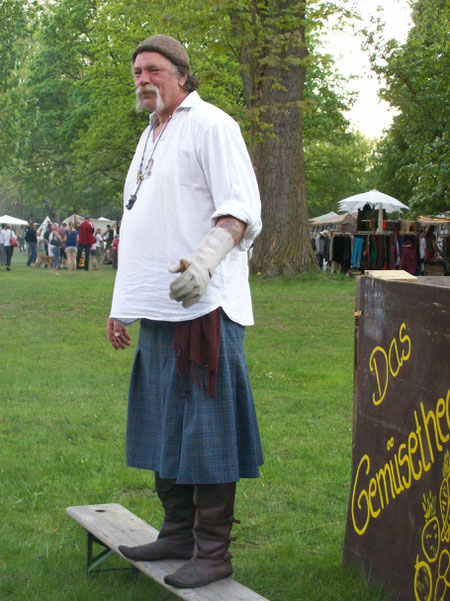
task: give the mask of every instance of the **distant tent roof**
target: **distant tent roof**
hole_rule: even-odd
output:
[[[48,224],[48,223],[52,223],[52,222],[49,216],[47,215],[43,221],[41,225]]]
[[[116,221],[108,219],[104,217],[101,217],[97,219],[91,217],[90,220],[95,229],[101,229],[104,233],[106,230],[106,226],[109,225],[114,228],[116,227]],[[63,221],[68,224],[70,222],[74,220],[80,224],[85,220],[84,216],[79,215],[75,214],[73,214]]]
[[[328,213],[311,219],[310,218],[310,222],[319,223],[317,222],[325,221],[332,217],[337,217],[338,215],[336,212],[332,211]]]
[[[67,223],[67,224],[72,221],[76,221],[76,222],[80,223],[84,221],[84,216],[79,215],[75,214],[73,214],[68,217],[68,218],[63,220],[63,222]]]
[[[431,224],[436,224],[449,223],[450,219],[444,216],[440,217],[440,216],[434,218],[432,217],[421,216],[417,218],[418,223]]]
[[[17,225],[28,225],[28,221],[27,221],[10,216],[6,214],[2,216],[0,216],[0,224]]]
[[[318,220],[310,219],[309,222],[311,227],[319,226],[332,225],[344,223],[352,220],[356,218],[357,212],[350,212],[339,215],[335,214],[335,216],[331,215],[327,218],[324,218],[327,216],[323,216]]]

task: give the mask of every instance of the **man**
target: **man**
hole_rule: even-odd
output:
[[[80,225],[78,229],[78,244],[76,261],[77,269],[80,268],[80,260],[84,249],[84,270],[87,271],[89,270],[89,264],[90,250],[91,246],[95,243],[94,232],[94,226],[91,224],[89,215],[85,215],[85,220]]]
[[[25,231],[25,240],[28,246],[28,255],[29,253],[28,259],[26,265],[30,266],[36,262],[37,256],[37,236],[35,224],[30,220],[28,225]]]
[[[103,239],[105,243],[105,249],[109,249],[111,246],[114,239],[114,231],[108,223],[107,226],[107,230],[104,235]]]
[[[246,252],[261,229],[260,204],[255,176],[238,125],[219,109],[203,101],[195,90],[197,83],[191,75],[189,58],[183,46],[173,38],[158,34],[139,43],[132,58],[137,108],[151,111],[150,124],[141,137],[126,180],[124,192],[125,206],[120,234],[119,262],[107,335],[114,349],[124,349],[131,343],[126,325],[141,318],[141,330],[130,382],[127,433],[127,465],[155,471],[155,487],[166,513],[157,541],[136,547],[119,547],[123,555],[134,560],[188,559],[181,568],[164,580],[175,587],[197,587],[228,576],[233,572],[229,555],[236,483],[241,478],[259,476],[258,466],[262,464],[262,451],[243,349],[244,326],[253,325]]]

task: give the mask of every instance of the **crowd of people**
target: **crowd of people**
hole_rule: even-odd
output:
[[[117,270],[119,236],[115,233],[113,228],[108,224],[104,233],[100,228],[95,229],[91,222],[90,217],[86,215],[84,221],[80,223],[74,221],[64,222],[60,225],[56,222],[38,226],[31,220],[23,233],[18,236],[8,224],[2,224],[0,232],[0,265],[5,265],[7,271],[11,271],[11,260],[15,247],[19,246],[19,250],[29,253],[26,265],[39,267],[43,264],[45,268],[50,269],[54,275],[59,275],[59,270],[66,269],[68,274],[75,275],[78,270],[88,271],[91,260],[93,270],[97,270],[100,264],[110,265]]]

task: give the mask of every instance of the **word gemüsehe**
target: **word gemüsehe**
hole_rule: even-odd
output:
[[[416,427],[398,447],[391,458],[374,474],[369,454],[364,454],[361,458],[357,469],[352,492],[352,516],[354,531],[361,536],[366,530],[371,519],[377,519],[386,507],[403,492],[409,489],[414,481],[419,481],[424,473],[428,472],[436,459],[436,453],[443,452],[443,445],[450,440],[450,388],[445,397],[438,398],[434,410],[426,412],[423,402],[420,403],[420,411],[414,410],[413,414]]]

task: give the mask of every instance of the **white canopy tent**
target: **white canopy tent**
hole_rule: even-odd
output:
[[[323,215],[312,218],[308,221],[315,223],[319,223],[323,221],[327,221],[331,218],[334,218],[338,216],[337,212],[332,211],[328,213]]]
[[[338,230],[351,232],[356,228],[356,220],[357,212],[347,213],[339,215],[337,213],[331,212],[332,213],[315,218],[309,220],[310,229],[311,233],[316,234],[325,229],[330,229],[335,232],[340,231]]]
[[[389,213],[409,209],[409,207],[393,197],[392,197],[375,189],[370,191],[352,196],[344,199],[338,202],[338,207],[339,211],[346,211],[351,212],[364,207],[368,203],[374,208],[384,209]]]
[[[410,208],[397,199],[374,189],[373,190],[346,198],[338,202],[338,210],[351,212],[364,207],[368,202],[374,209],[378,208],[379,212],[378,227],[378,231],[382,231],[383,215],[383,211],[384,209],[388,214]]]
[[[2,216],[0,216],[0,224],[5,224],[10,225],[27,226],[28,222],[24,220],[13,217],[6,214]]]
[[[102,234],[106,232],[108,224],[115,230],[117,224],[116,221],[111,220],[104,217],[97,218],[99,219],[91,218],[90,220],[95,230],[100,229]],[[85,217],[77,214],[73,214],[63,221],[67,224],[71,221],[75,221],[74,220],[80,224],[85,220]]]
[[[45,231],[48,225],[52,223],[52,222],[49,216],[46,216],[42,223],[37,227],[37,230],[38,234],[43,234]]]

